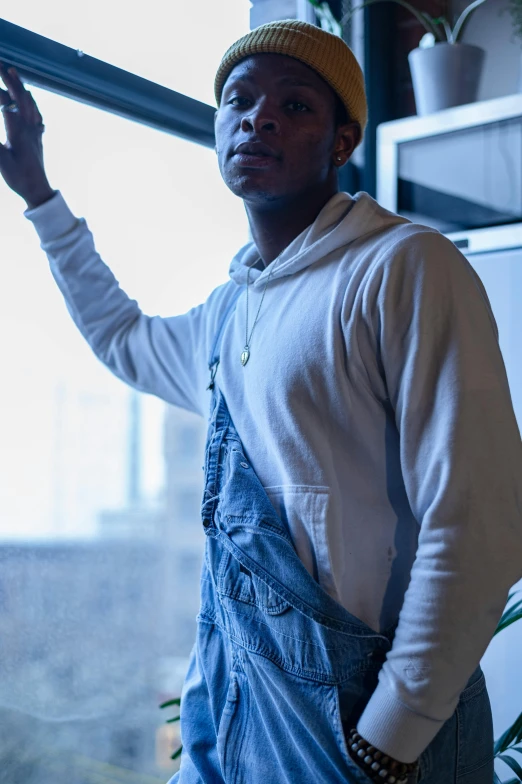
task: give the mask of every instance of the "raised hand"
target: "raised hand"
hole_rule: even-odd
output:
[[[26,90],[15,68],[7,70],[4,64],[0,63],[0,76],[7,89],[0,89],[0,107],[4,120],[7,142],[0,145],[0,173],[8,186],[25,200],[29,208],[35,207],[51,198],[55,193],[49,183],[44,169],[42,135],[45,128],[40,112],[30,92]]]

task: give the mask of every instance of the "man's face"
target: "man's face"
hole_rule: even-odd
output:
[[[336,98],[333,90],[315,71],[294,58],[276,54],[259,54],[247,58],[236,65],[229,75],[224,86],[220,107],[215,116],[216,146],[221,176],[231,191],[248,202],[260,204],[269,201],[290,199],[315,187],[324,185],[332,175],[334,156],[342,136],[347,137],[335,125]],[[348,136],[352,135],[351,149],[344,155],[343,162],[351,154],[358,138],[357,125],[348,126]],[[350,140],[342,145],[345,149],[350,146]]]

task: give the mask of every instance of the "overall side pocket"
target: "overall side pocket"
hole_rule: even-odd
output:
[[[223,777],[227,784],[240,784],[242,777],[240,773],[242,769],[242,750],[249,732],[248,711],[248,688],[244,673],[233,670],[230,674],[230,678],[228,691],[217,733],[217,752]]]
[[[494,743],[493,726],[491,708],[484,675],[482,670],[478,669],[476,675],[472,676],[471,682],[463,691],[456,709],[457,719],[457,765],[456,778],[457,784],[491,784],[493,777]]]

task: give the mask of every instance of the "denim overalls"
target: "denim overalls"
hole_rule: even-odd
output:
[[[214,385],[222,331],[234,301],[222,321],[210,359],[212,399],[205,460],[205,484],[201,518],[207,538],[201,578],[201,602],[196,640],[181,698],[181,731],[183,746],[180,769],[168,784],[369,784],[370,780],[347,754],[344,733],[355,725],[378,682],[378,672],[392,643],[395,626],[380,635],[333,600],[310,575],[295,552],[289,532],[279,518],[247,458],[221,393]],[[493,745],[491,712],[483,674],[479,667],[471,678],[454,713],[421,757],[419,780],[426,784],[493,784]]]

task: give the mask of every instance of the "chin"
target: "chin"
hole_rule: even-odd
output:
[[[228,188],[237,196],[250,202],[275,200],[283,196],[286,191],[283,173],[279,171],[234,166],[231,161],[227,161],[224,166],[220,166],[221,176]]]
[[[275,182],[266,177],[260,176],[258,172],[252,172],[252,177],[249,173],[244,172],[231,178],[223,178],[226,185],[235,195],[250,203],[264,203],[279,200],[287,195],[287,190],[282,182]]]
[[[263,189],[259,187],[255,189],[244,189],[240,192],[236,193],[246,203],[253,205],[260,205],[278,202],[280,205],[285,196],[285,194],[278,191]]]

